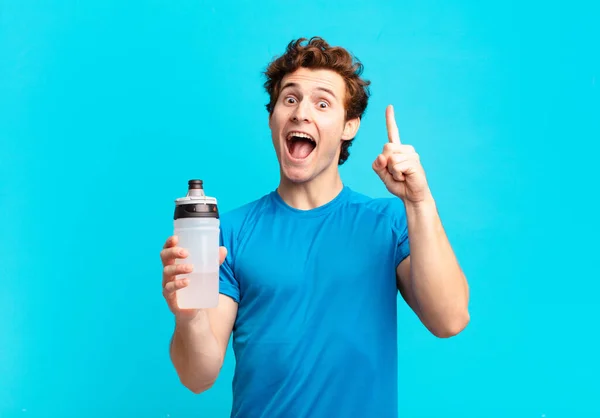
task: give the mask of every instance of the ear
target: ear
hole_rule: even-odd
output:
[[[345,122],[344,130],[342,136],[342,140],[351,140],[355,137],[360,126],[360,118],[356,117],[358,118],[351,119]]]

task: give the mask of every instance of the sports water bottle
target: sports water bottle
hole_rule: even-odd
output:
[[[177,259],[176,264],[192,264],[194,269],[191,273],[180,275],[176,278],[189,278],[188,286],[177,290],[177,302],[180,309],[196,309],[216,307],[218,303],[219,289],[219,217],[216,199],[205,195],[202,180],[189,180],[188,185],[188,192],[186,196],[176,199],[176,203],[174,215],[174,233],[178,238],[178,246],[188,251],[188,257],[184,259]]]

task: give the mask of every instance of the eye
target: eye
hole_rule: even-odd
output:
[[[296,101],[295,98],[289,96],[285,98],[285,102],[289,104],[293,104],[297,102]]]
[[[318,106],[323,109],[327,108],[328,107],[328,103],[325,101],[320,101],[319,103],[318,101]]]

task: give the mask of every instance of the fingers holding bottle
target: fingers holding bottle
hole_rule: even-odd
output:
[[[178,246],[179,241],[177,236],[173,235],[167,239],[160,254],[163,267],[163,294],[172,312],[177,316],[195,315],[196,309],[182,309],[178,306],[177,299],[177,291],[186,287],[190,284],[190,279],[184,276],[194,272],[194,266],[190,263],[185,263],[185,260],[189,255],[188,249]],[[219,257],[219,265],[223,264],[228,252],[226,248],[221,246],[218,253]]]
[[[163,295],[171,311],[176,315],[180,315],[180,310],[177,303],[176,292],[189,284],[189,279],[185,278],[177,279],[179,275],[189,274],[194,270],[191,264],[178,263],[179,260],[185,260],[189,255],[187,250],[177,246],[178,242],[178,237],[174,235],[167,239],[160,253],[161,262],[163,267],[162,278]]]
[[[185,259],[189,254],[186,248],[182,248],[177,246],[178,242],[178,238],[175,234],[167,239],[160,253],[161,260],[164,267],[175,263],[177,259]]]

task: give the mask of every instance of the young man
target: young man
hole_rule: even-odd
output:
[[[371,199],[343,185],[338,168],[348,157],[348,148],[357,133],[368,99],[368,82],[360,78],[362,68],[345,49],[330,46],[323,40],[315,37],[305,44],[303,39],[290,43],[284,55],[270,64],[266,72],[270,131],[280,166],[280,182],[276,190],[223,216],[219,307],[210,310],[184,311],[178,309],[174,291],[188,284],[186,279],[174,280],[174,275],[192,272],[192,265],[174,265],[175,258],[186,258],[185,249],[178,248],[176,236],[168,239],[162,252],[164,295],[177,320],[170,351],[173,363],[182,383],[196,394],[209,389],[218,377],[232,331],[236,365],[234,380],[232,417],[366,417],[397,418],[397,291],[436,337],[449,337],[457,334],[468,324],[468,286],[444,232],[418,156],[412,146],[401,143],[391,107],[386,110],[388,139],[372,166],[392,195],[386,199]]]

